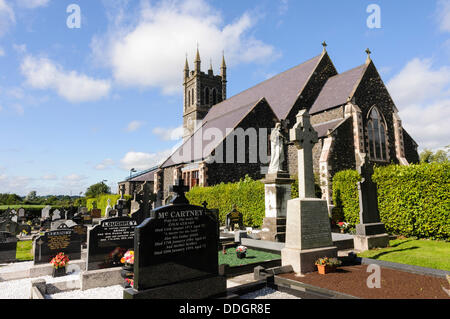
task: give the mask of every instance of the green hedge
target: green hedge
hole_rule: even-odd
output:
[[[105,215],[106,208],[108,204],[107,202],[108,198],[111,199],[111,208],[112,206],[113,208],[117,201],[121,196],[120,195],[108,194],[104,194],[98,196],[94,198],[88,198],[86,201],[86,206],[89,211],[92,210],[93,206],[93,202],[96,201],[96,205],[99,210],[100,208],[102,212],[102,216],[106,216]],[[130,200],[132,196],[126,195],[123,197],[128,200]]]
[[[208,204],[208,209],[219,209],[219,218],[222,225],[225,224],[226,214],[232,210],[234,204],[243,215],[243,219],[244,225],[254,227],[261,227],[265,214],[264,185],[262,182],[253,180],[247,176],[239,182],[226,184],[222,183],[211,187],[195,187],[185,194],[192,205],[201,205],[205,200]]]
[[[449,240],[450,234],[450,163],[425,163],[411,166],[390,165],[383,167],[375,167],[373,178],[378,187],[378,201],[381,220],[389,233],[411,237]],[[346,221],[354,225],[359,222],[359,201],[356,183],[360,175],[355,171],[343,171],[336,174],[333,180],[333,199],[342,201]]]

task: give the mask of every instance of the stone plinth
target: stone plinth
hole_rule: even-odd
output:
[[[263,230],[260,235],[262,240],[281,242],[285,242],[287,207],[287,203],[291,198],[291,185],[293,181],[287,172],[279,172],[275,174],[267,174],[265,179],[261,180],[265,185],[265,216],[262,227]]]
[[[372,235],[366,236],[368,235],[354,235],[354,249],[357,251],[364,251],[369,250],[375,248],[383,248],[388,246],[389,244],[389,236],[386,232],[382,234]]]
[[[298,198],[288,201],[286,235],[286,244],[281,253],[283,266],[287,265],[291,265],[296,273],[305,273],[315,271],[314,261],[321,257],[337,257],[337,247],[333,246],[329,219],[326,200],[311,198],[306,198],[300,199]]]

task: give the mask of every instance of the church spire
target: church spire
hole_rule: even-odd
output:
[[[225,61],[224,50],[223,53],[221,69],[222,85],[222,99],[225,100],[226,100],[227,90],[226,91],[227,83],[227,67]]]
[[[185,78],[188,78],[189,76],[189,66],[188,62],[187,53],[186,56],[185,66],[184,70]]]
[[[198,43],[197,45],[197,49],[195,63],[195,69],[197,73],[200,73],[201,61],[199,52]]]

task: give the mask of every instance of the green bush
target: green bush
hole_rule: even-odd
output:
[[[449,240],[450,236],[450,194],[449,189],[450,163],[424,163],[422,164],[405,166],[395,165],[380,167],[375,167],[373,178],[378,187],[378,205],[381,219],[389,233],[411,237]],[[341,200],[346,221],[353,225],[359,222],[359,207],[357,187],[356,183],[359,179],[359,174],[354,170],[338,172],[333,179],[333,201]]]
[[[225,224],[226,214],[233,210],[233,205],[237,206],[238,211],[242,213],[244,225],[254,227],[261,227],[265,214],[264,183],[253,180],[247,176],[237,183],[230,183],[226,184],[222,183],[211,187],[195,187],[189,191],[186,196],[192,205],[201,205],[205,200],[208,204],[208,209],[219,209],[219,219],[222,225]]]
[[[111,198],[111,208],[112,206],[113,208],[117,201],[121,196],[120,195],[108,194],[104,194],[98,196],[94,198],[88,198],[86,201],[86,206],[89,211],[92,210],[94,200],[96,203],[96,207],[102,211],[102,216],[105,216],[106,208],[108,204],[107,202],[109,197],[110,200]],[[127,200],[130,200],[132,196],[126,195],[123,197]]]
[[[358,172],[354,170],[345,170],[337,173],[333,178],[333,202],[337,208],[338,207],[342,206],[344,216],[344,220],[349,223],[352,228],[359,223],[359,199],[357,186],[357,182],[361,180],[361,178]]]

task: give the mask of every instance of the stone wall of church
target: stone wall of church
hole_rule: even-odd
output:
[[[296,122],[296,116],[301,109],[309,109],[317,98],[328,79],[328,78],[338,74],[331,60],[327,53],[321,60],[312,76],[303,90],[301,95],[294,105],[286,118],[289,122],[288,128],[292,128]]]
[[[337,119],[343,119],[344,117],[344,106],[339,106],[339,107],[319,113],[312,115],[311,116],[311,124],[314,125],[321,123],[322,123]]]
[[[415,142],[407,132],[403,129],[404,148],[405,150],[405,157],[409,164],[416,164],[420,162],[420,158],[418,153],[417,150],[417,145]]]
[[[329,165],[329,172],[331,180],[336,173],[343,170],[350,169],[356,169],[355,152],[354,153],[353,126],[352,119],[348,118],[345,122],[340,125],[333,133],[334,141],[333,146],[329,160],[328,167]]]
[[[172,184],[173,186],[174,172],[174,167],[163,168],[163,200],[167,198],[169,195],[169,188]]]
[[[358,88],[355,93],[355,102],[361,110],[365,141],[365,151],[368,152],[368,135],[367,131],[368,113],[374,104],[383,115],[387,128],[388,158],[386,162],[381,162],[378,164],[389,164],[390,162],[399,163],[396,156],[395,141],[393,117],[393,111],[395,106],[386,88],[373,63],[371,62],[368,67],[366,72],[362,79]]]
[[[288,148],[287,152],[288,166],[288,171],[291,176],[297,176],[298,174],[298,150],[295,145],[289,145]],[[318,143],[315,144],[313,148],[313,166],[314,174],[319,174],[319,162],[323,144],[323,139],[319,139]]]
[[[248,141],[247,139],[245,150],[245,163],[224,163],[215,163],[207,164],[207,185],[215,185],[223,182],[225,183],[238,181],[247,175],[256,180],[264,178],[264,174],[261,173],[261,167],[269,167],[270,157],[267,164],[262,161],[258,146],[258,150],[257,163],[250,163],[249,160],[250,155],[249,152]],[[261,138],[265,139],[268,142],[266,143],[268,150],[270,147],[270,142],[268,136],[260,136],[261,133],[258,129],[261,128],[267,128],[266,134],[270,135],[271,129],[274,128],[276,121],[276,116],[270,108],[265,102],[261,102],[237,127],[246,130],[249,128],[256,128],[257,130],[258,145]],[[222,147],[225,160],[226,158],[226,140],[218,147]],[[235,158],[238,153],[237,147],[237,143],[234,143],[234,148]]]

